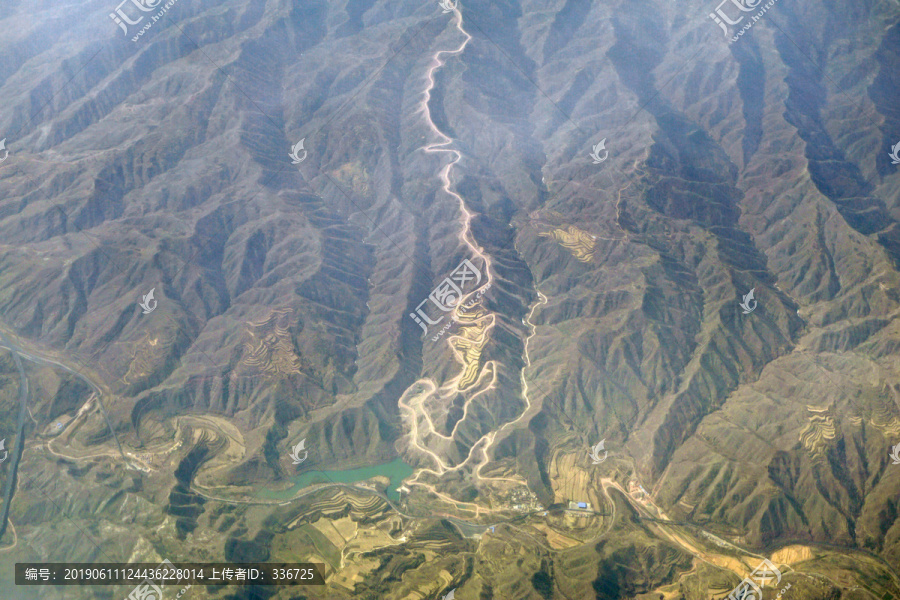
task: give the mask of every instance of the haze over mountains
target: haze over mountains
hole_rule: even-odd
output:
[[[0,19],[0,131],[10,155],[0,166],[0,426],[12,458],[0,465],[10,522],[0,532],[3,598],[119,598],[128,589],[15,587],[11,575],[15,561],[310,561],[327,565],[324,589],[192,587],[190,598],[440,598],[454,588],[456,599],[724,597],[764,556],[779,566],[795,598],[900,598],[900,469],[888,454],[900,441],[900,176],[889,154],[900,138],[900,7],[895,0],[778,1],[732,44],[728,42],[754,13],[705,1],[463,0],[457,5],[419,0],[180,0],[132,42],[153,11],[124,31],[109,16],[115,5],[93,1],[14,3]],[[330,472],[295,497],[287,495],[298,474]],[[373,467],[375,479],[336,482],[336,472]],[[742,23],[722,29],[708,16],[718,8]],[[587,451],[602,439],[608,456],[594,465]],[[296,466],[289,452],[302,439],[309,457]],[[431,292],[455,286],[443,312]],[[149,313],[138,305],[152,288],[158,305]],[[752,289],[757,307],[747,315],[739,304]],[[300,163],[288,154],[303,139]],[[388,478],[405,479],[400,497]]]

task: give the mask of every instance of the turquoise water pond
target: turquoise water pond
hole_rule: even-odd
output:
[[[294,497],[299,490],[313,484],[334,482],[350,484],[368,479],[375,476],[384,476],[389,478],[390,482],[385,494],[393,501],[399,501],[399,494],[397,489],[401,484],[403,479],[413,474],[413,468],[398,458],[391,462],[373,466],[354,469],[333,471],[308,471],[286,478],[294,484],[286,489],[280,490],[262,489],[257,495],[262,498],[276,500],[288,500]]]

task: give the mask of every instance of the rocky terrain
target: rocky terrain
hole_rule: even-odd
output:
[[[765,557],[779,566],[794,598],[900,599],[900,469],[888,454],[900,441],[900,171],[889,155],[900,138],[900,6],[893,0],[777,1],[742,3],[570,0],[336,0],[178,0],[156,22],[157,0],[119,7],[137,25],[115,23],[112,3],[82,0],[70,4],[13,2],[0,18],[0,134],[9,153],[0,167],[0,433],[11,453],[0,466],[8,524],[0,524],[0,596],[10,598],[119,598],[129,591],[110,587],[24,588],[11,584],[15,561],[313,561],[327,566],[324,589],[192,587],[189,598],[441,598],[454,588],[458,599],[703,598],[724,596]],[[399,459],[414,469],[398,501],[385,476],[348,484],[333,472],[388,464]],[[289,500],[265,495],[289,489],[298,474],[331,472]],[[594,465],[587,451],[603,439],[607,455]],[[295,465],[290,452],[303,439],[309,458]],[[715,23],[716,8],[739,24]]]

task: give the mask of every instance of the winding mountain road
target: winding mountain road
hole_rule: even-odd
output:
[[[17,423],[15,444],[10,450],[11,461],[9,468],[9,472],[5,480],[3,495],[4,500],[2,512],[0,516],[0,540],[5,533],[12,501],[15,491],[19,467],[24,451],[25,443],[25,427],[27,418],[29,414],[28,402],[29,392],[29,382],[21,359],[45,366],[58,367],[82,380],[94,390],[100,410],[118,447],[119,453],[126,464],[130,464],[125,455],[124,451],[112,425],[101,399],[102,392],[98,385],[79,372],[58,361],[33,355],[24,351],[0,330],[0,348],[9,350],[13,357],[20,377],[19,398],[19,410]]]
[[[13,495],[15,490],[19,464],[24,451],[25,428],[27,413],[27,401],[29,394],[28,380],[18,351],[0,330],[0,344],[11,351],[20,377],[19,396],[19,409],[15,443],[10,452],[12,459],[4,483],[4,490],[3,494],[4,500],[2,512],[0,516],[0,540],[5,534]]]
[[[439,172],[441,189],[457,202],[461,225],[458,237],[471,256],[482,261],[485,279],[478,288],[462,295],[451,313],[452,321],[470,323],[482,328],[474,339],[463,335],[449,335],[446,340],[458,362],[464,367],[459,374],[442,385],[429,378],[419,379],[398,398],[398,406],[408,418],[410,443],[412,449],[429,457],[434,463],[434,468],[419,469],[406,484],[423,486],[447,501],[466,505],[437,492],[433,486],[418,481],[420,474],[429,473],[438,476],[461,469],[480,454],[481,458],[474,474],[480,480],[496,479],[523,485],[525,480],[483,477],[480,472],[489,459],[488,454],[499,433],[525,416],[532,405],[527,397],[527,382],[524,386],[525,407],[521,415],[513,421],[504,423],[499,430],[489,432],[467,445],[469,449],[464,459],[456,464],[449,464],[447,459],[428,447],[426,437],[452,443],[457,441],[457,431],[470,415],[470,406],[478,396],[489,390],[495,389],[497,382],[497,366],[494,360],[481,365],[474,384],[464,385],[466,358],[455,346],[461,341],[481,349],[485,345],[495,324],[495,316],[489,312],[474,318],[464,312],[471,309],[470,298],[476,298],[471,304],[476,306],[493,282],[491,257],[475,242],[471,225],[474,214],[468,209],[462,196],[453,189],[451,172],[462,158],[461,152],[451,147],[453,139],[440,130],[435,123],[429,105],[435,85],[435,73],[446,64],[447,58],[462,54],[473,37],[464,29],[461,11],[458,4],[452,10],[455,29],[465,37],[455,49],[436,51],[425,74],[426,83],[419,110],[429,130],[437,140],[422,147],[422,151],[429,154],[448,153],[452,158]],[[459,394],[464,394],[477,390],[464,400],[461,417],[447,436],[437,430],[426,405],[427,400],[436,398],[435,405],[446,406]],[[542,295],[540,305],[547,301]],[[529,313],[530,318],[538,304]],[[482,510],[476,506],[476,515]],[[477,328],[470,326],[468,333]],[[533,325],[529,337],[534,335]],[[526,363],[528,362],[526,340]]]
[[[110,432],[118,448],[119,453],[126,464],[130,464],[125,454],[119,439],[116,434],[102,400],[103,393],[100,387],[94,382],[80,372],[58,361],[28,353],[24,351],[18,346],[14,344],[0,331],[0,348],[4,348],[10,350],[17,358],[20,357],[31,362],[46,366],[57,367],[65,371],[78,378],[91,387],[96,395],[99,409],[110,430]],[[24,378],[24,369],[22,372]]]

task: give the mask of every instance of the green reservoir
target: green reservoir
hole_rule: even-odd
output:
[[[354,469],[333,471],[307,471],[287,478],[294,484],[290,488],[279,490],[261,489],[257,495],[262,498],[274,500],[289,500],[301,489],[313,484],[330,483],[329,482],[351,484],[377,476],[383,476],[389,478],[390,482],[385,494],[393,501],[399,501],[399,494],[397,490],[403,479],[413,474],[413,468],[398,458],[391,462],[373,466]]]

